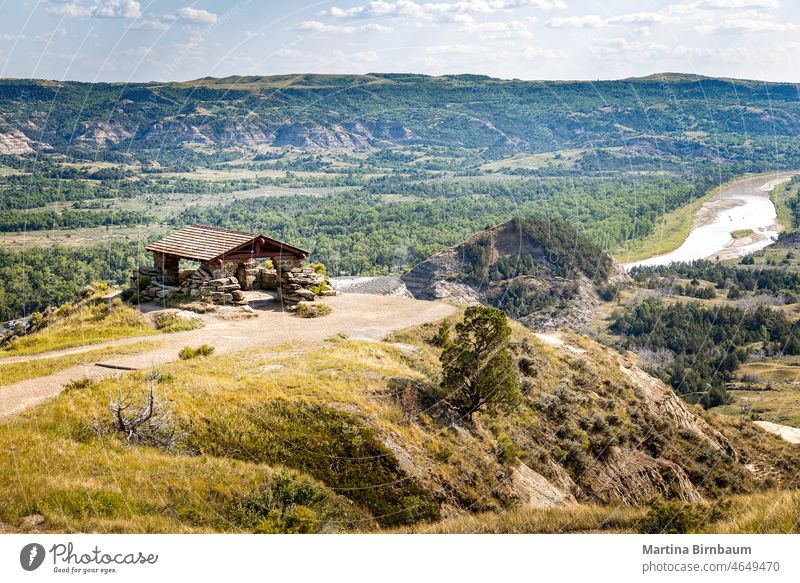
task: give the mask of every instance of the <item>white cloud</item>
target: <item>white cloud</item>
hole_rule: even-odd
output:
[[[778,0],[701,0],[695,3],[700,8],[716,10],[736,9],[757,8],[779,8],[780,5]]]
[[[291,27],[296,30],[320,33],[333,33],[352,34],[362,32],[378,32],[382,33],[391,32],[393,28],[377,24],[369,24],[354,26],[350,26],[330,25],[319,21],[312,20],[308,21],[302,21]]]
[[[121,55],[132,57],[143,57],[150,56],[154,52],[153,47],[143,46],[139,46],[135,47],[132,47],[122,51]]]
[[[62,27],[55,28],[55,30],[31,36],[23,34],[0,34],[0,41],[35,41],[43,43],[49,42],[56,38],[62,38],[66,36],[68,32],[66,28]]]
[[[477,34],[483,39],[512,39],[510,38],[525,39],[532,38],[532,34],[525,23],[518,21],[492,21],[494,22],[467,23],[462,27],[462,31],[472,34]]]
[[[48,12],[55,15],[65,16],[71,18],[79,18],[81,19],[90,17],[92,14],[92,7],[80,5],[76,3],[68,3],[48,8]]]
[[[51,14],[60,15],[72,18],[86,18],[90,17],[103,18],[113,18],[136,19],[142,15],[140,2],[133,0],[74,0],[53,2],[48,10]]]
[[[348,60],[355,63],[364,63],[362,64],[378,62],[379,58],[379,54],[375,51],[361,51],[345,55]]]
[[[639,12],[637,13],[630,13],[608,18],[603,18],[598,15],[589,15],[552,18],[546,22],[547,26],[554,28],[603,28],[608,26],[656,24],[668,22],[670,19],[666,14],[653,12]]]
[[[684,65],[690,65],[693,60],[714,61],[729,63],[740,63],[753,60],[756,56],[751,49],[744,47],[731,47],[725,48],[713,47],[693,47],[677,44],[667,44],[656,42],[645,42],[622,37],[600,39],[592,46],[591,53],[597,58],[615,63],[619,63],[621,59],[631,62],[651,64],[658,59],[680,59],[685,60]]]
[[[297,50],[292,48],[283,47],[274,52],[274,56],[287,59],[298,59],[300,58],[309,57],[310,55]]]
[[[583,16],[563,17],[550,19],[545,23],[552,28],[600,28],[608,26],[608,21],[597,15],[585,15]]]
[[[567,5],[561,0],[464,0],[452,2],[435,2],[425,3],[412,0],[397,0],[393,1],[375,0],[362,5],[350,8],[332,7],[320,14],[337,18],[378,18],[382,17],[409,18],[431,20],[453,20],[463,22],[476,14],[488,14],[524,8],[537,8],[543,10],[564,9]]]
[[[454,54],[469,55],[485,54],[488,50],[488,48],[484,46],[475,44],[452,44],[448,45],[437,45],[426,47],[425,54],[430,55]]]
[[[123,18],[132,19],[141,17],[141,7],[138,1],[132,0],[107,0],[98,2],[93,15],[97,17],[118,18]]]
[[[156,15],[150,15],[131,24],[129,28],[133,30],[164,30],[168,29],[171,23],[180,22],[190,24],[204,24],[209,25],[217,23],[220,17],[216,14],[205,10],[188,7],[184,7],[172,13],[160,16]]]
[[[796,29],[798,27],[794,23],[788,22],[778,22],[771,19],[755,17],[757,18],[739,17],[741,18],[730,18],[718,23],[699,25],[695,27],[695,31],[701,33],[732,32],[782,32]]]
[[[640,12],[638,13],[625,14],[607,19],[607,23],[611,25],[622,24],[649,24],[666,22],[668,18],[665,14],[654,12]]]
[[[756,32],[782,32],[798,28],[793,22],[777,21],[770,16],[757,10],[750,10],[731,13],[722,19],[705,19],[693,29],[697,32],[705,34],[716,33],[726,33],[737,32],[741,33]]]
[[[197,9],[189,7],[184,7],[175,12],[174,17],[179,20],[192,23],[208,24],[215,23],[218,19],[218,15],[203,9]]]
[[[144,19],[138,19],[129,25],[128,29],[137,30],[165,30],[170,27],[167,21],[156,18],[146,18]]]
[[[524,58],[529,60],[548,59],[557,59],[569,57],[568,53],[560,49],[556,49],[541,47],[526,47],[522,54]]]

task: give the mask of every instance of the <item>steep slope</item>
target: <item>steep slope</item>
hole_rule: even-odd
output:
[[[546,219],[515,219],[474,235],[459,245],[439,253],[418,265],[403,277],[409,291],[418,299],[441,299],[469,305],[481,303],[499,308],[534,330],[581,329],[591,319],[594,308],[599,304],[597,289],[623,280],[627,277],[606,253],[562,221]]]

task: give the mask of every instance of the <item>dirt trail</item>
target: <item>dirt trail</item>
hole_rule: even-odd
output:
[[[754,421],[754,423],[763,429],[780,437],[786,441],[793,444],[800,444],[800,429],[794,427],[772,423],[773,422],[761,421]]]
[[[560,348],[578,354],[586,353],[586,351],[580,348],[567,344],[563,338],[559,333],[535,333],[535,336],[546,345],[555,348]]]
[[[315,343],[340,333],[355,337],[379,340],[397,330],[441,319],[453,313],[455,308],[447,304],[400,297],[354,294],[346,294],[326,299],[333,310],[331,314],[319,319],[302,319],[285,312],[269,309],[257,310],[258,316],[244,320],[224,320],[212,314],[202,316],[207,325],[201,329],[156,337],[160,343],[158,347],[138,354],[114,357],[101,364],[135,369],[147,369],[177,360],[179,351],[186,346],[194,346],[205,343],[214,347],[216,354],[279,344],[291,341]],[[51,375],[0,387],[0,418],[16,414],[58,394],[67,383],[83,378],[100,379],[121,375],[126,371],[102,367],[95,363],[68,368]],[[110,342],[66,351],[58,351],[58,355],[97,349],[144,340],[137,338]],[[53,357],[57,353],[44,353],[15,360],[30,360]]]

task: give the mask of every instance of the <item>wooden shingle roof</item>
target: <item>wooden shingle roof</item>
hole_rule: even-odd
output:
[[[183,228],[146,247],[147,251],[162,253],[196,261],[210,261],[220,259],[226,259],[291,256],[303,259],[310,254],[306,251],[271,238],[262,235],[206,225],[195,224]]]

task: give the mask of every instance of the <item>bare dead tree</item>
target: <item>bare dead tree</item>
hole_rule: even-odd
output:
[[[148,379],[150,383],[138,405],[131,390],[125,394],[120,394],[109,400],[109,409],[116,429],[126,435],[128,442],[154,446],[173,450],[179,436],[170,406],[156,395],[154,376],[149,374]]]

